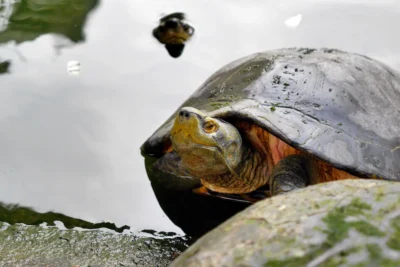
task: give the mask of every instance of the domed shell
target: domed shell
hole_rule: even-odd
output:
[[[181,107],[192,106],[215,117],[248,119],[259,125],[296,148],[310,153],[338,168],[363,177],[378,177],[390,180],[400,180],[400,73],[382,63],[362,55],[330,49],[282,49],[253,54],[230,63],[213,74]],[[142,145],[142,153],[150,155],[158,155],[164,143],[168,141],[170,132],[176,112]]]

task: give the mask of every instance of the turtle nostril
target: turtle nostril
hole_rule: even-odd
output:
[[[179,116],[182,117],[189,118],[190,115],[188,111],[182,110],[179,112]]]

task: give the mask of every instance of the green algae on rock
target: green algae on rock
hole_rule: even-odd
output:
[[[400,266],[400,203],[400,184],[386,181],[362,180],[345,180],[321,184],[294,191],[288,194],[270,198],[257,203],[236,215],[197,241],[172,263],[171,267],[218,266],[365,266]]]

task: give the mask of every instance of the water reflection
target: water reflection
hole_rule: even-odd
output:
[[[192,37],[194,33],[194,28],[184,21],[186,16],[183,12],[176,12],[165,16],[160,19],[158,27],[157,27],[152,31],[153,35],[160,43],[164,44],[166,49],[171,57],[176,58],[180,56],[184,50],[185,44]]]
[[[52,212],[39,213],[29,207],[24,207],[17,204],[7,204],[0,202],[0,221],[10,223],[8,224],[23,223],[29,225],[40,225],[44,223],[49,226],[56,226],[55,222],[58,221],[62,222],[65,228],[70,229],[77,227],[88,229],[92,229],[107,228],[115,231],[121,233],[125,230],[131,228],[125,225],[121,227],[116,227],[115,223],[106,222],[96,223],[92,223],[79,219],[64,215],[60,213]]]
[[[0,181],[3,185],[0,190],[0,200],[8,203],[12,202],[33,207],[35,212],[47,215],[49,210],[55,210],[59,220],[70,220],[64,214],[96,223],[100,221],[111,221],[117,224],[116,229],[122,229],[125,224],[132,225],[133,231],[149,228],[180,232],[163,214],[154,197],[150,185],[145,176],[143,166],[141,173],[132,162],[134,134],[122,128],[133,123],[134,115],[125,108],[131,107],[131,100],[123,86],[116,94],[114,78],[104,84],[97,72],[107,74],[102,77],[112,77],[122,72],[102,68],[98,63],[106,50],[97,49],[102,40],[95,37],[91,41],[86,36],[86,25],[90,19],[89,15],[99,3],[92,0],[81,1],[69,0],[50,1],[24,0],[2,2],[2,30],[0,34],[0,56],[12,60],[12,75],[3,76],[0,81],[2,113],[0,115]],[[68,75],[67,68],[69,62],[83,62],[84,75],[73,77]],[[123,142],[117,136],[125,136]],[[154,211],[154,215],[148,213],[149,209]],[[106,6],[103,14],[108,15]],[[109,23],[103,16],[102,21]],[[9,69],[10,64],[3,64]],[[117,100],[121,97],[126,101]],[[136,151],[140,150],[137,144]]]
[[[8,73],[9,72],[9,68],[11,64],[11,62],[6,60],[5,61],[1,61],[0,59],[0,74]]]
[[[0,75],[0,200],[33,207],[40,212],[55,211],[92,222],[113,221],[119,227],[126,224],[135,229],[152,228],[168,231],[178,231],[161,210],[147,177],[139,147],[207,77],[223,65],[235,59],[257,51],[286,47],[330,47],[365,54],[400,69],[400,38],[397,34],[400,23],[400,2],[385,0],[330,1],[304,0],[254,1],[225,0],[209,2],[172,0],[131,1],[127,0],[103,0],[96,5],[93,1],[79,0],[26,0],[6,2],[13,8],[4,13],[4,5],[0,10],[4,20],[10,21],[0,32],[0,58],[11,62],[8,75]],[[161,14],[168,14],[177,11],[185,12],[197,29],[188,49],[176,60],[170,57],[151,34]],[[80,62],[81,70],[79,75],[69,76],[67,66],[70,61]],[[284,22],[300,13],[303,17],[297,27],[288,27]],[[193,207],[180,208],[176,206],[173,212],[183,216],[173,221],[191,219],[183,215]],[[166,196],[161,202],[163,206],[173,206],[173,201]],[[73,11],[75,5],[86,8],[86,16],[82,11]],[[209,204],[204,204],[203,212],[215,208]],[[12,18],[14,13],[23,15],[16,20]],[[182,203],[181,195],[175,195],[178,203]],[[32,21],[22,25],[34,16],[39,22]],[[79,24],[76,30],[71,21]],[[47,4],[56,8],[44,8]],[[58,21],[62,27],[53,25]]]
[[[2,13],[0,10],[3,19],[0,25],[0,43],[4,43],[10,41],[16,42],[17,44],[35,39],[44,34],[53,33],[68,39],[75,43],[84,41],[85,37],[83,31],[87,16],[98,4],[98,0],[86,0],[82,1],[70,0],[66,1],[60,0],[55,1],[53,0],[42,1],[34,0],[23,0],[19,1],[5,1],[2,6]]]

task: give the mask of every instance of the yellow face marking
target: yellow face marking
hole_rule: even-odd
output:
[[[181,144],[191,144],[193,143],[206,146],[216,146],[216,141],[208,134],[217,130],[218,125],[214,120],[210,119],[206,120],[205,127],[203,131],[203,124],[199,116],[193,114],[188,117],[184,117],[177,115],[173,126],[171,130],[171,138],[174,144],[180,145]]]

